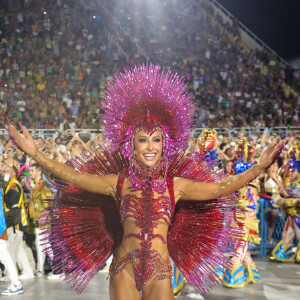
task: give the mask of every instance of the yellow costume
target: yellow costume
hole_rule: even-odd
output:
[[[276,260],[282,262],[286,262],[290,263],[295,261],[300,263],[300,210],[297,206],[296,208],[294,198],[290,198],[286,200],[285,208],[285,212],[288,216],[285,223],[282,235],[282,239],[274,248],[272,252],[271,260]],[[293,242],[295,237],[299,240],[297,249],[295,253],[293,251]],[[300,200],[295,200],[298,201]]]
[[[36,184],[33,190],[32,191],[32,200],[34,204],[34,215],[31,216],[35,222],[36,223],[38,222],[40,218],[43,213],[43,210],[49,206],[49,204],[44,200],[51,199],[52,197],[52,193],[51,189],[48,184],[44,179],[40,179]],[[40,226],[42,225],[41,223]]]
[[[21,185],[16,178],[12,178],[6,186],[4,194],[7,194],[10,189],[14,189],[14,186],[18,186],[21,191],[21,193],[18,204],[18,208],[21,208],[21,223],[20,225],[25,226],[27,226],[27,217],[25,208],[24,204],[23,193],[23,189]],[[4,201],[3,205],[4,211],[8,211],[10,210],[6,205]],[[19,229],[19,224],[14,227],[17,229]]]

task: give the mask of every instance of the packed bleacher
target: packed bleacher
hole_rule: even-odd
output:
[[[208,1],[190,1],[186,2],[173,0],[162,3],[158,2],[156,6],[144,10],[142,4],[130,5],[131,1],[75,1],[14,1],[1,11],[0,18],[1,43],[0,88],[1,113],[0,128],[4,128],[9,120],[15,123],[21,121],[27,128],[50,128],[64,130],[71,128],[101,128],[100,103],[104,96],[105,83],[118,71],[137,64],[151,62],[173,70],[185,77],[189,89],[194,92],[198,109],[196,117],[196,127],[210,127],[277,126],[298,126],[298,98],[292,93],[287,94],[284,87],[291,78],[286,68],[277,62],[273,54],[254,52],[241,42],[240,30],[236,24],[224,24],[220,15],[216,15]]]

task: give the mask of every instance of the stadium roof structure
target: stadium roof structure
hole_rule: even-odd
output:
[[[300,1],[288,0],[283,1],[281,0],[245,0],[241,1],[231,0],[215,0],[211,2],[217,2],[232,14],[237,20],[243,24],[266,44],[283,58],[287,60],[293,57],[300,55],[300,40],[299,36],[300,28],[300,20],[299,16],[300,6]]]

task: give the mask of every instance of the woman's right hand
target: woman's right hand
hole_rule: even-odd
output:
[[[18,147],[27,154],[33,157],[35,155],[38,150],[33,139],[28,131],[26,127],[25,127],[20,124],[23,134],[19,133],[16,128],[12,125],[9,125],[10,136],[11,138]]]

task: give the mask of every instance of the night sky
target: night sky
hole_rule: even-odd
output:
[[[288,59],[300,55],[300,0],[216,0],[234,16],[257,36],[282,57]]]

